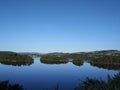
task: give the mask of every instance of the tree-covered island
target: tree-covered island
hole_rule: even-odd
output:
[[[31,57],[27,55],[22,55],[17,53],[11,52],[0,52],[0,63],[4,64],[17,66],[26,65],[30,65],[35,61],[33,61],[32,57]]]
[[[84,61],[88,61],[92,65],[96,66],[105,68],[112,69],[114,66],[116,70],[117,69],[118,69],[119,66],[120,68],[120,51],[116,50],[104,50],[102,51],[85,52],[71,53],[51,53],[44,55],[42,55],[40,60],[42,63],[53,64],[59,64],[64,63],[71,62],[75,65],[79,66],[83,64]]]

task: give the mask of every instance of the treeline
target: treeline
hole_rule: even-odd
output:
[[[111,69],[118,70],[120,69],[120,56],[109,56],[103,55],[105,56],[95,57],[90,60],[91,65],[95,66],[106,69],[113,70]]]
[[[118,65],[119,64],[120,66],[120,56],[107,56],[105,55],[100,57],[94,58],[93,57],[90,61],[90,63],[94,63],[105,64],[111,64]]]
[[[57,56],[53,55],[55,56],[51,55],[45,55],[43,56],[42,56],[40,60],[42,63],[53,64],[54,64],[67,63],[68,61],[65,57]]]
[[[19,65],[17,66],[25,65],[29,65],[33,63],[33,61],[32,57],[26,55],[22,55],[15,53],[9,53],[5,52],[7,53],[3,52],[5,53],[0,53],[0,63],[10,65],[16,65],[14,66]]]
[[[45,55],[41,57],[40,60],[42,63],[51,64],[61,64],[71,62],[75,65],[79,66],[83,64],[83,59],[76,57],[73,59],[73,57],[69,57],[64,55],[57,56],[59,55]]]
[[[49,56],[49,54],[47,55],[41,56],[41,57],[40,61],[44,63],[53,64],[57,64],[71,62],[76,65],[78,66],[82,65],[85,60],[89,61],[91,64],[92,65],[105,68],[109,69],[113,69],[111,68],[115,67],[115,69],[120,69],[117,67],[120,67],[120,55],[115,56],[109,55],[97,55],[91,56],[84,54],[85,55],[73,54],[69,54],[55,55],[50,54]]]

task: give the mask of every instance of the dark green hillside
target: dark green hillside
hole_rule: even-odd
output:
[[[40,60],[42,63],[51,64],[59,64],[64,63],[71,62],[75,65],[79,66],[83,64],[84,60],[77,55],[78,56],[74,55],[70,55],[66,54],[64,55],[46,55],[42,56]],[[75,58],[75,56],[76,56],[76,57]]]
[[[7,51],[0,51],[0,55],[11,54],[15,54],[15,52]]]
[[[113,69],[117,70],[120,69],[120,56],[107,56],[105,55],[100,57],[94,58],[93,57],[90,61],[91,65],[96,66],[102,68],[109,69]]]
[[[0,52],[0,63],[4,64],[13,65],[19,65],[17,66],[24,65],[29,65],[33,63],[33,59],[29,56],[25,55],[21,55],[13,52]]]
[[[81,66],[84,62],[84,60],[80,58],[77,58],[72,61],[72,62],[74,65]]]
[[[69,53],[49,53],[45,55],[43,55],[42,54],[41,59],[40,61],[44,63],[54,64],[58,64],[63,63],[71,62],[75,65],[79,66],[83,64],[84,61],[88,61],[89,62],[93,65],[99,65],[99,67],[103,67],[104,69],[104,67],[110,69],[112,69],[114,66],[117,70],[120,65],[120,51],[116,50],[103,50],[101,51],[85,52]]]
[[[120,55],[118,56],[107,56],[105,55],[97,58],[93,58],[89,61],[92,63],[105,64],[119,65],[118,64],[120,65]]]
[[[40,60],[42,63],[51,64],[56,64],[67,63],[69,61],[65,58],[60,56],[57,56],[53,55],[55,56],[51,55],[46,55],[42,56]]]

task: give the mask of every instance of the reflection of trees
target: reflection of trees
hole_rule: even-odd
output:
[[[77,58],[73,60],[72,63],[77,66],[79,66],[83,65],[84,60],[79,58]]]
[[[89,61],[92,63],[96,63],[105,64],[113,64],[118,65],[119,64],[120,66],[120,56],[107,56],[105,55],[97,58],[93,58]]]
[[[120,65],[109,64],[105,64],[95,63],[91,63],[91,65],[101,68],[107,69],[110,70],[120,70]]]
[[[21,62],[17,61],[13,62],[11,61],[0,61],[1,64],[10,65],[17,66],[28,65],[28,66],[32,64],[34,62],[32,61],[25,61]]]
[[[46,56],[42,56],[40,60],[42,63],[49,64],[61,64],[68,63],[69,62],[69,58],[64,56],[60,56],[50,55],[44,55]],[[80,58],[76,58],[72,59],[71,57],[72,61],[71,61],[74,65],[81,66],[82,65],[84,61],[82,61],[84,60]]]
[[[107,82],[98,80],[91,79],[87,78],[87,79],[84,83],[83,81],[83,85],[80,85],[74,89],[77,90],[120,90],[120,73],[119,73],[116,75],[112,78],[111,79],[109,75],[108,78]]]
[[[113,69],[117,70],[120,69],[120,56],[109,56],[103,55],[105,56],[97,57],[95,59],[95,57],[90,60],[91,65],[96,66],[102,68],[109,69]]]
[[[3,81],[1,82],[0,83],[0,90],[24,90],[24,89],[21,85],[17,84],[13,84],[13,85],[8,82],[10,81]]]
[[[48,64],[66,64],[68,62],[62,61],[41,61],[41,63]]]

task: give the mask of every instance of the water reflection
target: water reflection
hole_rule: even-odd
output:
[[[5,61],[0,61],[1,64],[9,65],[16,66],[28,66],[34,63],[34,60],[28,60],[24,61],[26,60],[20,60],[22,61],[18,60],[20,61],[16,60],[7,60],[9,61],[5,60],[7,61],[3,60]]]
[[[91,66],[91,64],[89,63],[83,62],[85,63],[77,63],[77,62],[73,64],[72,62],[69,62],[65,64],[54,64],[56,65],[50,64],[44,64],[40,62],[40,58],[36,58],[35,57],[34,62],[32,65],[24,67],[15,67],[7,65],[0,64],[0,73],[1,71],[0,77],[0,81],[9,80],[11,84],[12,83],[18,83],[19,85],[23,85],[23,87],[27,90],[74,90],[75,86],[76,88],[78,84],[82,84],[82,82],[86,80],[86,77],[94,79],[95,77],[98,81],[99,80],[103,79],[102,80],[106,81],[108,75],[110,75],[112,77],[119,72],[117,71],[119,70],[109,70],[97,67]],[[79,66],[80,64],[80,67],[77,67]],[[76,66],[77,64],[78,66]],[[2,90],[1,88],[0,90]]]
[[[105,64],[95,63],[91,63],[92,66],[96,66],[97,67],[106,69],[111,70],[120,70],[120,65],[109,64]]]
[[[83,64],[84,63],[78,62],[71,62],[76,66],[82,66]]]
[[[33,58],[27,55],[23,55],[11,52],[10,53],[6,52],[0,52],[0,62],[1,64],[10,65],[17,66],[26,65],[30,65],[34,62]]]
[[[120,70],[120,65],[108,64],[94,63],[89,63],[93,66],[95,66],[99,68],[102,68],[110,70]],[[65,60],[60,60],[62,61],[58,60],[41,60],[40,58],[40,62],[46,64],[52,64],[50,65],[55,64],[67,64],[69,61]],[[70,61],[71,62],[75,65],[78,66],[82,66],[85,60],[72,60],[74,61]]]
[[[66,64],[70,61],[66,60],[47,60],[43,59],[45,60],[40,59],[40,62],[46,64],[52,64],[50,65],[55,64]],[[83,65],[84,61],[83,63],[83,59],[82,61],[78,60],[74,60],[69,62],[72,62],[74,65],[79,66]]]
[[[72,61],[73,64],[77,66],[82,66],[84,62],[82,61]]]
[[[51,60],[53,61],[48,61],[40,60],[41,63],[48,64],[65,64],[69,62],[66,61],[57,61]]]
[[[46,64],[52,64],[50,65],[55,64],[59,64],[57,65],[62,64],[67,64],[68,62],[61,61],[63,62],[59,61],[42,61],[40,60],[41,63]],[[79,66],[83,65],[83,62],[72,62],[74,65]]]

